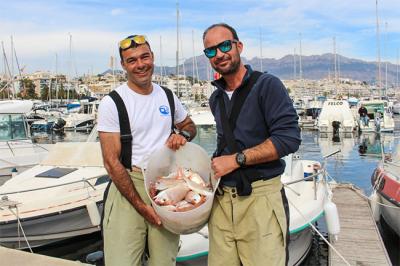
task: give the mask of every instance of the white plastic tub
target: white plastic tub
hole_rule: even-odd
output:
[[[165,146],[155,152],[150,156],[146,170],[144,174],[146,192],[149,197],[149,189],[151,181],[155,181],[158,176],[167,176],[172,172],[176,171],[178,167],[182,167],[191,169],[202,177],[207,184],[211,181],[213,189],[212,196],[206,199],[204,203],[196,208],[185,212],[175,212],[164,209],[158,205],[151,199],[152,204],[156,212],[159,216],[164,227],[168,230],[177,234],[189,234],[200,230],[207,222],[211,211],[214,194],[219,182],[213,178],[213,173],[211,167],[211,161],[206,152],[203,148],[196,144],[188,142],[176,152]]]

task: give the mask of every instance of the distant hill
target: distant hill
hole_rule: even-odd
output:
[[[374,83],[377,75],[377,66],[376,62],[369,62],[357,59],[348,58],[337,54],[338,66],[338,73],[340,73],[340,78],[349,78],[355,80],[365,81],[369,83]],[[302,56],[302,68],[303,78],[316,80],[319,79],[328,78],[329,73],[333,79],[334,73],[334,56],[331,52],[326,54],[306,56]],[[294,73],[294,68],[293,55],[287,55],[279,59],[265,58],[262,59],[263,70],[275,75],[283,79],[293,79]],[[207,75],[207,71],[211,71],[208,60],[204,55],[196,56],[198,68],[199,76],[201,80],[208,80],[210,75]],[[396,65],[388,63],[388,83],[393,85],[396,81]],[[250,64],[256,70],[260,70],[260,59],[256,57],[250,60],[243,58],[242,59],[245,64]],[[190,58],[184,61],[185,73],[188,76],[193,76],[192,66],[193,58]],[[167,74],[175,74],[176,70],[175,67],[164,67]],[[385,74],[385,63],[381,63],[382,82],[384,82]],[[299,75],[299,57],[296,55],[296,66],[297,78]],[[159,67],[156,67],[155,73],[160,73]],[[183,74],[182,69],[182,65],[180,65],[180,74]]]

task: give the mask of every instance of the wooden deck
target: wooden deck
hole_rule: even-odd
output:
[[[363,193],[352,185],[344,184],[339,184],[333,190],[333,202],[337,205],[341,227],[341,231],[338,237],[338,241],[334,242],[334,246],[345,259],[352,265],[369,265],[373,266],[382,265],[392,265],[380,235],[367,200],[357,193]],[[329,252],[329,265],[333,266],[340,265],[347,265],[330,247]]]

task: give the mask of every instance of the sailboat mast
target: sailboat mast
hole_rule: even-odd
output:
[[[293,59],[293,80],[296,80],[296,73],[297,75],[296,71],[297,73],[296,64],[296,48],[294,48]]]
[[[303,79],[302,74],[302,35],[303,34],[299,33],[299,50],[300,48],[299,53],[299,75],[301,81]]]
[[[384,45],[385,53],[384,52],[385,60],[385,88],[384,95],[386,96],[387,91],[388,87],[388,53],[387,49],[388,41],[388,24],[389,23],[385,22],[385,47]]]
[[[177,18],[176,16],[177,29],[176,36],[177,40],[176,41],[177,45],[176,56],[176,73],[177,91],[177,96],[180,97],[179,90],[179,76],[178,78],[179,72],[179,2],[177,2],[176,5],[176,12]]]
[[[376,32],[377,54],[377,64],[378,64],[377,68],[378,74],[377,72],[378,83],[378,87],[381,88],[381,64],[380,45],[380,33],[379,26],[378,7],[378,0],[376,0]]]
[[[162,36],[160,36],[160,85],[164,85],[163,82],[163,78],[164,80],[163,75],[164,75],[163,70],[163,64],[162,49]]]
[[[262,45],[263,45],[262,42],[262,31],[260,27],[260,71],[263,72],[263,65],[262,58],[263,60]]]

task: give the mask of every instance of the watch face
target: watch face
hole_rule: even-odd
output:
[[[240,152],[240,153],[237,154],[236,159],[237,163],[241,166],[244,166],[246,162],[246,158],[244,154]]]

